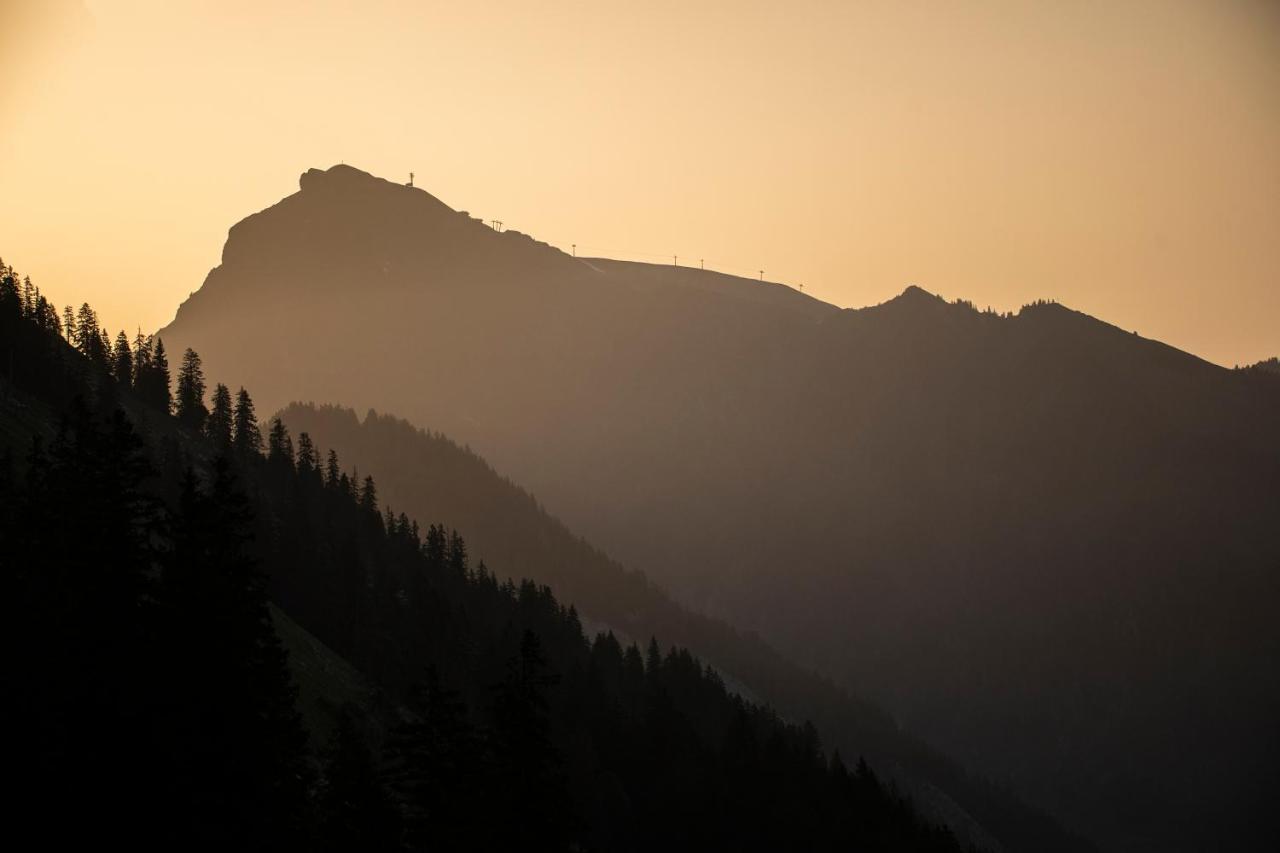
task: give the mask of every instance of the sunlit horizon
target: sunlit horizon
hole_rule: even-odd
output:
[[[406,3],[17,3],[5,8],[0,108],[7,130],[0,144],[0,252],[60,304],[89,301],[111,329],[160,329],[216,263],[232,224],[295,191],[300,173],[342,162],[393,181],[409,180],[450,205],[580,254],[696,266],[803,287],[806,294],[846,308],[881,303],[910,285],[1005,312],[1045,297],[1230,367],[1280,353],[1280,154],[1280,17],[1274,4],[1242,3],[999,4],[725,4],[628,6],[560,3],[534,10],[500,2],[473,9]]]

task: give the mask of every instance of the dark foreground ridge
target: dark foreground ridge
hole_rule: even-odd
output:
[[[164,344],[152,338],[112,347],[87,305],[65,324],[32,287],[23,291],[7,267],[0,276],[0,538],[14,692],[7,712],[16,738],[6,762],[12,836],[53,848],[126,840],[134,849],[287,850],[509,849],[542,850],[759,849],[960,851],[952,833],[920,819],[912,805],[860,760],[852,769],[823,749],[814,726],[792,724],[728,691],[718,675],[683,648],[625,645],[607,632],[587,639],[577,612],[531,581],[500,580],[483,562],[473,563],[461,535],[381,508],[374,479],[343,471],[336,456],[274,421],[264,437],[250,395],[218,385],[207,407],[201,360],[185,352],[172,401]],[[276,626],[294,646],[292,672]],[[299,714],[297,680],[310,704]]]

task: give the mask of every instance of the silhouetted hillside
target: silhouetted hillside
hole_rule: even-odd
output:
[[[550,585],[586,617],[628,637],[661,636],[696,649],[734,683],[741,684],[789,718],[811,718],[831,745],[849,755],[855,752],[890,770],[928,812],[984,844],[1002,844],[1009,850],[1089,849],[1089,845],[1065,832],[1008,793],[979,780],[899,728],[883,711],[785,660],[755,636],[742,636],[724,624],[683,609],[639,572],[628,572],[547,514],[526,491],[499,476],[484,460],[439,434],[426,433],[399,418],[370,412],[362,422],[352,411],[340,407],[291,404],[279,416],[294,434],[304,433],[376,477],[381,501],[416,518],[438,521],[467,531],[472,556],[496,566],[519,565],[523,574]]]
[[[0,546],[11,694],[5,720],[17,734],[4,762],[10,836],[21,844],[58,849],[123,844],[137,850],[649,850],[660,849],[961,851],[951,833],[919,818],[913,806],[860,760],[853,769],[823,750],[812,724],[793,725],[729,692],[718,675],[680,647],[624,645],[607,632],[588,640],[574,607],[559,603],[547,585],[498,579],[483,563],[472,563],[463,536],[382,509],[373,477],[351,475],[301,433],[297,443],[279,421],[262,430],[249,392],[217,385],[208,408],[199,354],[184,352],[173,398],[151,399],[150,373],[166,373],[160,340],[108,351],[90,307],[64,325],[34,289],[20,292],[10,269],[0,267],[0,436]],[[293,673],[278,632],[290,638]],[[300,716],[296,675],[306,688]]]
[[[1212,847],[1222,825],[1241,829],[1234,847],[1265,847],[1268,840],[1242,829],[1262,825],[1277,784],[1280,692],[1273,663],[1280,637],[1272,612],[1280,601],[1280,393],[1257,372],[1232,372],[1051,303],[1000,316],[914,290],[875,308],[841,311],[780,287],[696,270],[575,258],[514,232],[498,233],[421,192],[337,167],[305,174],[302,191],[233,227],[220,265],[164,332],[165,340],[204,352],[212,374],[245,376],[268,406],[308,398],[394,411],[466,443],[540,497],[560,519],[630,567],[639,567],[699,609],[760,633],[784,652],[882,700],[913,729],[1122,850]]]

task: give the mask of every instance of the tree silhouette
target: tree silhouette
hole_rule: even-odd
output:
[[[127,337],[122,329],[118,334],[116,338],[112,355],[113,363],[112,372],[118,383],[126,389],[132,387],[134,372],[133,354]]]
[[[327,457],[325,472],[325,484],[332,488],[337,488],[342,474],[336,452],[330,448]]]
[[[76,314],[71,305],[66,305],[63,310],[62,321],[63,333],[66,340],[74,346],[77,338]]]
[[[278,416],[272,419],[268,435],[268,451],[267,455],[268,463],[277,468],[285,468],[292,470],[294,466],[294,446],[288,430]]]
[[[237,453],[244,457],[261,455],[263,442],[253,403],[248,391],[241,387],[237,396],[234,417],[234,430],[232,443]]]
[[[531,630],[526,629],[520,642],[518,655],[508,661],[507,676],[497,688],[492,711],[493,725],[490,741],[496,775],[495,784],[498,809],[507,817],[499,832],[499,843],[522,846],[526,849],[545,850],[565,849],[568,839],[567,806],[559,755],[551,742],[546,690],[560,680],[548,672],[540,641]]]
[[[205,432],[215,448],[221,451],[227,451],[232,447],[234,424],[234,415],[230,391],[226,385],[219,383],[215,388],[212,398],[212,408],[205,424]]]
[[[172,409],[171,382],[170,370],[163,342],[157,337],[152,354],[147,385],[147,392],[150,401],[154,407],[163,412],[168,413]]]
[[[483,764],[480,740],[457,693],[444,688],[435,666],[429,666],[423,683],[411,689],[405,715],[393,731],[386,747],[387,779],[404,816],[406,840],[413,849],[461,850],[478,843],[484,834],[481,803]]]
[[[175,399],[175,413],[179,421],[191,428],[198,430],[202,428],[210,413],[204,404],[205,382],[200,356],[192,348],[187,348],[184,353],[177,380]]]
[[[363,481],[359,495],[359,503],[362,508],[368,511],[376,513],[378,508],[377,493],[376,485],[372,476],[366,476]]]
[[[185,474],[173,527],[173,547],[164,564],[162,599],[171,613],[169,650],[175,671],[167,686],[182,712],[169,721],[178,727],[171,735],[178,766],[198,768],[198,773],[184,776],[174,793],[225,849],[289,844],[300,833],[305,817],[305,741],[284,654],[270,621],[263,579],[248,551],[252,514],[225,455],[215,459],[208,489],[202,489],[194,472]]]
[[[306,431],[299,434],[296,458],[296,468],[303,480],[310,484],[319,477],[319,456],[310,436]]]

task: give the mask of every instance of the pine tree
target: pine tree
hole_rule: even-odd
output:
[[[662,656],[657,642],[655,637],[652,637],[646,653],[646,674],[652,678],[660,672],[662,668]]]
[[[66,305],[63,310],[63,332],[66,340],[74,345],[77,339],[77,329],[75,312],[71,305]]]
[[[445,565],[447,542],[447,538],[442,528],[433,524],[429,526],[424,546],[424,554],[430,567],[436,570],[442,569]]]
[[[101,339],[96,315],[91,307],[87,303],[83,303],[78,311],[75,323],[76,335],[74,343],[81,354],[91,361],[97,361],[97,352]]]
[[[507,818],[499,829],[499,844],[535,850],[562,850],[567,848],[567,798],[558,754],[551,740],[546,689],[558,683],[558,677],[548,674],[539,639],[531,630],[524,630],[518,656],[509,661],[507,677],[498,688],[493,708],[493,728],[491,736],[498,811]]]
[[[133,385],[136,393],[145,398],[146,386],[150,372],[153,343],[151,338],[143,335],[139,328],[135,338],[133,348]]]
[[[182,712],[167,722],[176,729],[168,734],[178,752],[178,765],[191,769],[172,781],[180,807],[191,813],[182,817],[210,835],[200,842],[219,849],[293,849],[305,813],[305,735],[295,705],[297,692],[291,684],[285,652],[274,632],[263,579],[247,550],[253,514],[225,456],[215,459],[207,491],[190,470],[183,479],[178,509],[173,524],[173,547],[164,564],[162,600],[173,615],[169,689]]]
[[[36,299],[34,286],[28,275],[23,280],[21,301],[24,319],[32,319],[35,313]]]
[[[153,386],[154,403],[157,409],[166,413],[170,412],[172,407],[171,384],[170,370],[164,345],[162,340],[157,337],[152,357],[151,369],[153,376]]]
[[[29,822],[46,834],[66,815],[66,802],[77,802],[77,819],[100,833],[113,834],[144,818],[138,802],[157,784],[155,756],[136,747],[149,742],[148,723],[154,716],[150,597],[157,507],[142,488],[151,472],[141,440],[121,411],[101,420],[78,397],[68,410],[48,451],[39,441],[30,454],[21,510],[12,528],[0,521],[0,540],[4,541],[5,625],[25,646],[8,664],[5,677],[22,688],[22,698],[7,704],[8,722],[24,736],[10,739],[6,752],[6,769],[17,769],[25,791],[9,791],[11,831]],[[63,827],[62,837],[79,833],[78,827]]]
[[[133,383],[134,369],[134,360],[127,336],[122,329],[116,337],[113,354],[113,374],[119,384],[126,388],[131,387]]]
[[[393,730],[386,746],[386,778],[404,816],[405,839],[411,849],[463,850],[469,847],[480,849],[483,835],[483,759],[480,739],[458,694],[444,687],[434,666],[428,666],[424,683],[411,689],[405,716]]]
[[[112,357],[112,343],[110,335],[106,328],[100,328],[99,333],[99,340],[98,344],[95,348],[95,354],[100,366],[106,372],[111,373],[114,369],[114,361]]]
[[[271,422],[268,437],[268,462],[274,466],[293,469],[294,463],[294,449],[292,440],[287,429],[279,417],[274,417]]]
[[[330,448],[327,458],[325,474],[325,485],[333,488],[337,488],[341,477],[343,477],[336,452]]]
[[[176,415],[181,422],[193,429],[200,430],[210,414],[203,401],[206,388],[201,358],[192,348],[186,348],[179,371],[175,397]]]
[[[58,335],[62,335],[61,322],[55,306],[41,297],[40,302],[42,311],[45,318],[44,327]]]
[[[232,445],[234,425],[234,416],[229,388],[224,384],[218,383],[215,388],[212,399],[212,409],[205,423],[205,430],[206,434],[215,447],[224,452],[230,449]]]
[[[21,322],[21,298],[13,272],[5,268],[0,268],[0,318],[15,326]]]
[[[468,567],[468,557],[465,542],[456,529],[450,532],[448,546],[447,563],[450,569],[460,576],[466,574]]]
[[[376,513],[378,508],[376,484],[372,476],[366,476],[363,481],[362,487],[359,496],[359,504],[363,509]]]
[[[234,430],[232,443],[236,451],[243,457],[258,456],[262,454],[263,442],[252,399],[246,389],[241,387],[238,393],[234,415]]]
[[[319,458],[315,447],[308,433],[303,432],[299,434],[297,453],[297,469],[304,478],[311,478],[319,471]]]

